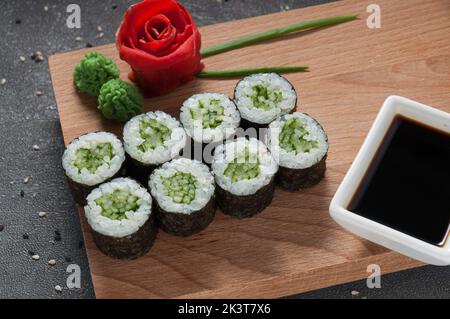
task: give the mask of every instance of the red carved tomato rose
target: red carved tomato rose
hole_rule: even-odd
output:
[[[152,96],[164,94],[181,84],[193,79],[194,75],[202,70],[203,66],[200,55],[201,39],[200,34],[192,18],[185,8],[175,0],[145,0],[130,7],[125,14],[123,21],[117,33],[116,43],[122,60],[126,61],[131,67],[133,71],[129,77],[141,87],[146,95]]]

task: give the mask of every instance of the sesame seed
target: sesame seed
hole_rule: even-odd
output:
[[[105,35],[104,34],[102,31],[101,33],[99,33],[97,37],[100,38],[101,38]]]
[[[27,59],[23,56],[20,56],[19,58],[21,62],[25,62],[26,60]]]
[[[48,216],[47,215],[47,213],[42,211],[40,212],[38,212],[38,216],[41,218]]]
[[[54,235],[55,233],[54,240],[56,242],[60,242],[62,240],[61,233],[57,230],[55,230]]]
[[[37,91],[36,92],[36,96],[42,96],[43,94],[43,92],[39,90]]]
[[[44,11],[46,11],[47,12],[49,8],[47,7],[49,6],[44,6]]]
[[[0,81],[0,85],[2,85],[2,86],[6,84],[6,79],[4,78],[3,77]]]
[[[76,42],[80,42],[84,39],[80,36],[77,36],[75,39]]]
[[[39,62],[36,60],[41,59],[43,59],[43,55],[41,51],[37,51],[35,52],[31,55],[31,59],[37,61],[35,62]]]
[[[34,146],[33,144],[33,150],[37,151],[41,149],[40,148],[39,146],[35,144]]]
[[[57,285],[56,284],[55,289],[57,292],[62,292],[63,288],[59,285]]]
[[[101,26],[97,26],[97,30],[98,32],[102,32],[103,30]]]
[[[52,266],[56,265],[56,260],[54,259],[50,259],[48,262],[49,265]]]
[[[351,290],[351,295],[354,296],[358,296],[360,293],[358,291],[354,290],[352,292]]]
[[[26,176],[28,177],[25,177],[23,181],[25,183],[23,184],[27,184],[31,179],[31,176]]]
[[[31,256],[32,259],[36,261],[40,259],[40,256],[36,254],[35,254]]]
[[[44,57],[41,55],[37,55],[35,59],[35,62],[39,63],[40,62],[44,61]]]

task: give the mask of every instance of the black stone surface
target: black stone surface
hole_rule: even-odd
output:
[[[82,48],[88,43],[93,46],[112,42],[123,13],[133,1],[115,0],[69,0],[2,0],[0,4],[1,55],[0,62],[0,79],[5,78],[7,82],[0,90],[0,298],[94,298],[78,217],[59,161],[64,148],[46,57],[54,53]],[[368,289],[363,281],[320,290],[301,295],[294,298],[362,298],[450,298],[450,268],[425,267],[382,277],[382,289]],[[182,0],[199,25],[203,25],[237,19],[327,2],[327,0],[296,1],[258,0]],[[66,27],[66,6],[75,1],[81,6],[82,29],[70,29]],[[65,284],[67,278],[66,267],[73,263],[81,266],[81,289],[68,289]],[[30,59],[32,53],[39,50],[45,55],[45,61],[37,63]],[[54,266],[47,265],[48,259],[56,259],[58,263]],[[46,218],[39,218],[38,211],[49,212]],[[102,27],[104,36],[98,37],[97,25]],[[62,293],[54,290],[55,284],[64,287]],[[31,258],[31,254],[38,254],[41,258],[36,261]],[[355,297],[350,293],[355,289],[361,293]],[[19,56],[24,56],[27,61],[21,62]],[[35,96],[38,90],[42,91],[42,96]],[[34,150],[32,145],[38,145],[40,150]],[[24,183],[25,177],[30,177],[29,183]],[[84,39],[80,42],[75,41],[78,36]]]

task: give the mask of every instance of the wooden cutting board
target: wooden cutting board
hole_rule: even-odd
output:
[[[92,276],[97,297],[159,297],[182,298],[213,297],[275,297],[298,293],[368,277],[367,265],[379,264],[383,274],[419,266],[419,263],[352,235],[335,224],[329,216],[328,207],[332,197],[357,152],[385,98],[392,94],[402,95],[450,112],[450,2],[446,0],[408,1],[377,0],[382,12],[382,29],[369,29],[366,25],[366,8],[372,1],[350,0],[201,28],[204,47],[270,28],[309,19],[360,12],[360,20],[316,31],[290,36],[282,40],[254,46],[205,59],[206,68],[215,69],[277,65],[309,65],[312,72],[286,75],[299,93],[298,109],[307,112],[320,121],[329,136],[330,148],[326,178],[318,185],[306,191],[291,194],[277,188],[273,203],[261,214],[246,220],[237,220],[218,213],[213,223],[204,232],[189,238],[178,238],[160,232],[155,245],[146,256],[134,261],[116,261],[101,254],[95,246],[83,218],[83,227]],[[118,63],[124,80],[130,68],[119,59],[115,46],[111,45],[54,55],[50,59],[50,67],[65,143],[86,132],[105,130],[121,133],[121,126],[103,120],[96,108],[96,100],[77,94],[72,83],[72,71],[86,51],[100,51]],[[166,96],[146,100],[146,110],[163,110],[177,116],[181,102],[194,93],[210,91],[231,95],[237,80],[194,80]]]

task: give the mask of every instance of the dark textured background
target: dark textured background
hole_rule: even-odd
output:
[[[82,48],[89,42],[94,46],[113,42],[116,29],[125,10],[133,1],[117,0],[100,1],[96,0],[60,1],[52,0],[0,0],[0,28],[1,32],[0,61],[0,79],[5,78],[7,82],[0,90],[0,228],[5,227],[0,233],[0,297],[49,298],[89,298],[94,297],[77,214],[60,163],[63,147],[63,142],[46,58],[42,63],[35,63],[30,58],[31,54],[39,49],[46,57],[54,53]],[[382,280],[382,289],[367,290],[363,281],[320,290],[294,297],[307,298],[403,298],[450,297],[450,268],[425,267],[384,276]],[[328,2],[324,0],[301,1],[257,0],[182,0],[199,25],[204,25]],[[71,263],[79,264],[82,270],[82,289],[65,289],[61,294],[54,290],[55,285],[66,286],[66,266]],[[82,10],[82,29],[69,29],[65,26],[67,4],[78,2]],[[38,211],[48,211],[48,218],[38,218]],[[48,259],[55,259],[59,262],[53,268],[47,264]],[[104,37],[98,38],[97,26],[103,27]],[[38,262],[31,259],[30,253],[39,254],[41,258]],[[360,291],[359,297],[352,297],[351,290]],[[84,38],[80,43],[75,40],[78,35]],[[26,185],[23,181],[28,175],[31,179]],[[38,90],[43,92],[42,97],[35,96]],[[33,150],[33,145],[38,145],[41,150]],[[19,56],[24,56],[27,61],[21,62]]]

